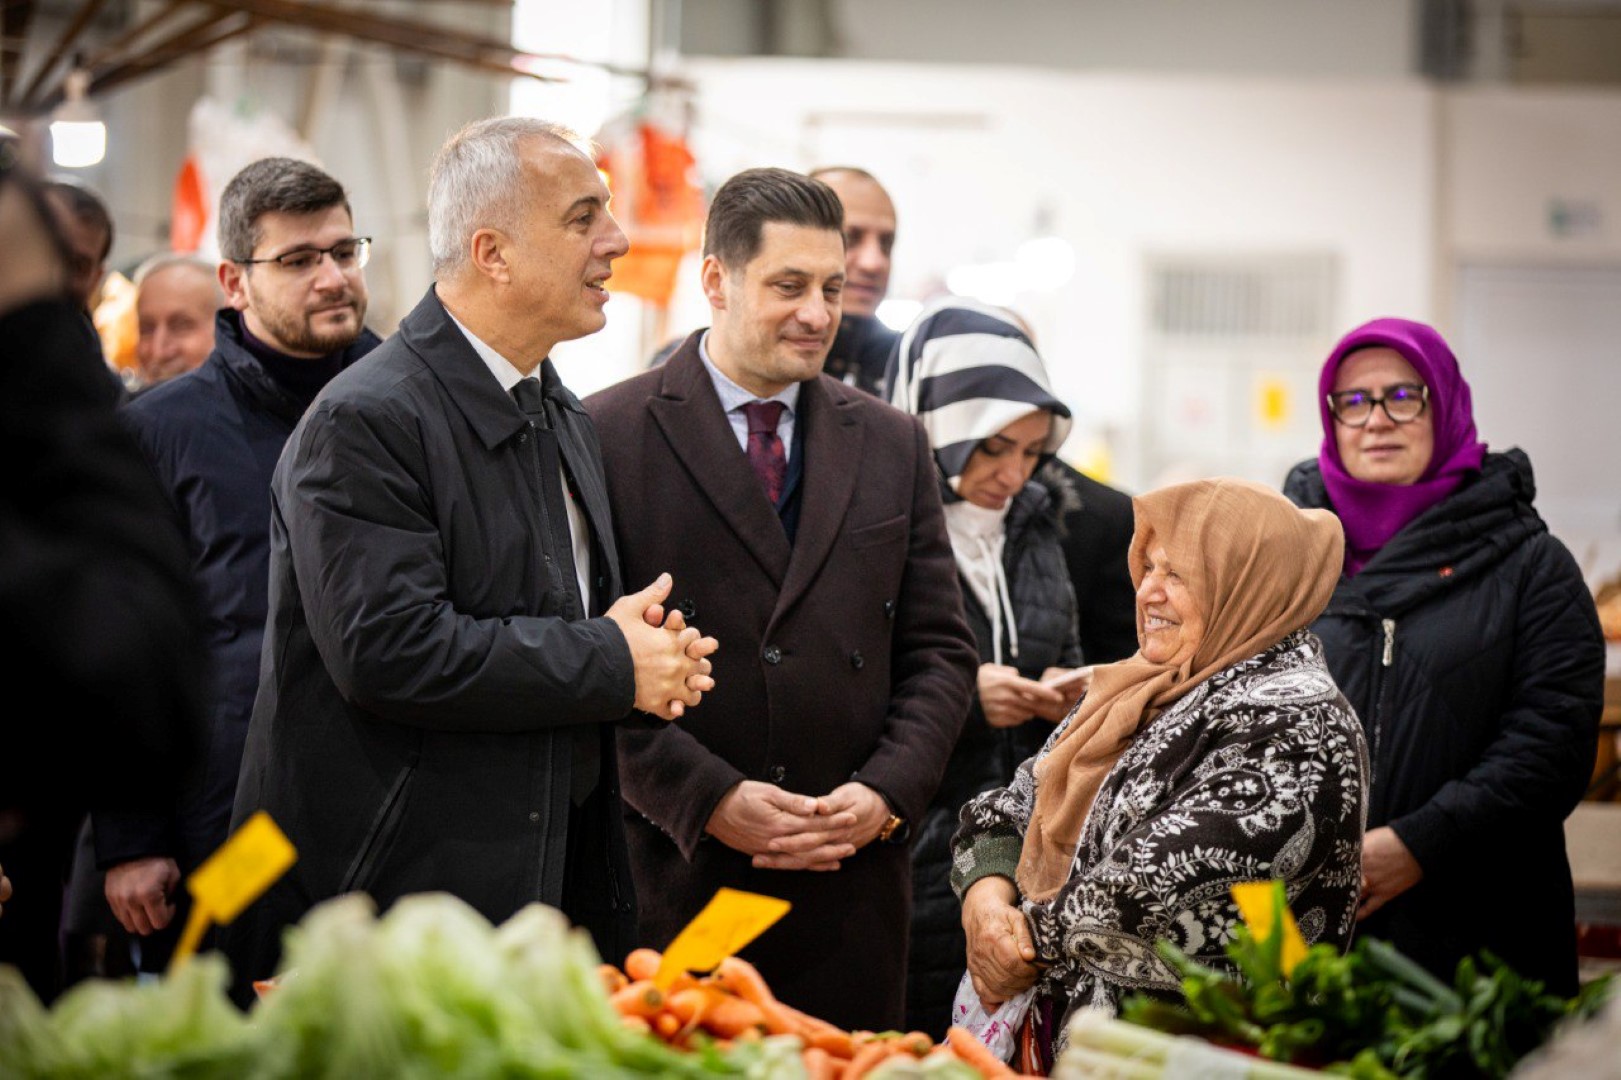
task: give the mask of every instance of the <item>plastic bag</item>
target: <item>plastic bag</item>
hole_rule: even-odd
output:
[[[1018,1044],[1018,1034],[1034,996],[1034,988],[1022,992],[991,1011],[987,1011],[974,988],[970,976],[965,972],[956,992],[952,1009],[952,1024],[966,1029],[976,1036],[991,1052],[1004,1062],[1012,1060]]]

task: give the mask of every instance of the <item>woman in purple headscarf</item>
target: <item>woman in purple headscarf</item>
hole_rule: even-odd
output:
[[[1361,718],[1374,767],[1362,867],[1361,932],[1385,938],[1450,982],[1457,960],[1485,948],[1558,993],[1575,993],[1577,982],[1572,881],[1561,827],[1591,777],[1602,698],[1604,649],[1595,608],[1575,561],[1535,511],[1531,463],[1519,448],[1492,454],[1476,434],[1470,390],[1446,341],[1428,325],[1386,317],[1352,330],[1327,357],[1319,384],[1324,437],[1318,457],[1294,467],[1284,491],[1298,506],[1333,509],[1346,530],[1344,575],[1315,630],[1323,642],[1330,669]]]

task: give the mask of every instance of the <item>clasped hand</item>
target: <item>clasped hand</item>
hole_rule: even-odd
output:
[[[890,815],[888,806],[876,791],[859,782],[849,782],[820,797],[797,794],[769,783],[745,780],[731,789],[719,802],[705,830],[729,847],[752,856],[752,865],[759,869],[831,871],[876,837]]]
[[[992,728],[1009,728],[1018,726],[1038,717],[1055,724],[1062,720],[1073,703],[1073,698],[1040,682],[1022,677],[1014,667],[989,663],[980,665],[977,678],[977,686],[981,707],[987,722]]]
[[[697,628],[687,626],[679,609],[666,613],[662,603],[668,598],[673,582],[671,576],[664,572],[654,583],[637,593],[621,597],[604,614],[622,630],[632,657],[635,681],[635,709],[672,721],[700,702],[703,693],[715,688],[709,656],[719,647],[716,638],[702,636]]]
[[[967,968],[975,991],[987,1009],[993,1009],[1036,983],[1041,972],[1035,963],[1036,952],[1027,919],[1016,904],[1017,894],[1014,884],[1005,877],[985,877],[974,883],[963,896],[962,921],[967,941]]]

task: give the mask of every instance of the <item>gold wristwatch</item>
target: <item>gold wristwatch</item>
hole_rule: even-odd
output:
[[[879,842],[894,844],[903,843],[909,838],[910,830],[908,822],[902,817],[892,813],[880,830],[877,836]]]

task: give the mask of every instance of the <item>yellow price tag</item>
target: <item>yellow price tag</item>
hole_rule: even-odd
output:
[[[1284,934],[1280,964],[1281,969],[1286,977],[1292,975],[1295,966],[1306,956],[1307,948],[1291,911],[1282,899],[1283,891],[1281,881],[1242,883],[1231,888],[1231,893],[1243,920],[1260,942],[1269,939],[1274,931],[1274,916],[1281,910]]]
[[[252,816],[188,878],[187,885],[193,899],[192,910],[171,964],[178,966],[191,956],[210,922],[229,923],[265,891],[297,861],[295,848],[266,812],[260,811]]]
[[[777,921],[791,909],[789,901],[722,887],[699,914],[681,931],[664,952],[661,964],[654,981],[661,990],[667,988],[683,971],[708,971],[745,946]]]

